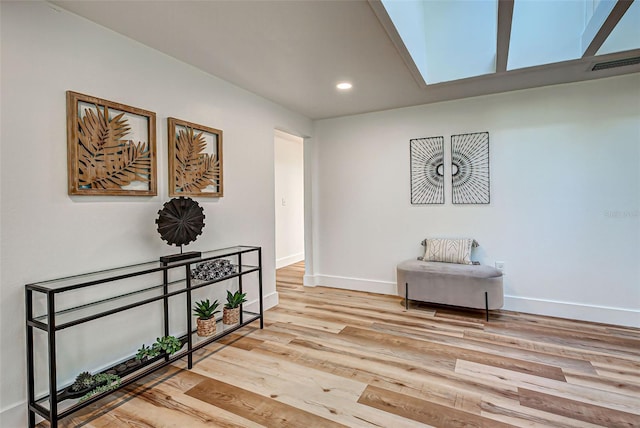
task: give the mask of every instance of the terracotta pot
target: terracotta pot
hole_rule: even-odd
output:
[[[229,325],[239,323],[239,312],[240,308],[239,307],[231,309],[225,307],[223,310],[223,323]]]
[[[214,316],[210,317],[212,318],[206,319],[197,318],[197,335],[201,337],[206,337],[214,335],[216,332],[216,320]]]

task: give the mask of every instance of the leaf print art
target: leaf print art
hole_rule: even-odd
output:
[[[69,195],[156,195],[155,113],[106,100],[69,91],[67,91],[67,131]]]
[[[193,124],[175,119],[169,117],[169,134],[172,138],[169,143],[170,157],[170,171],[173,171],[173,184],[170,189],[170,196],[184,195],[222,197],[222,131],[215,129]]]
[[[220,179],[220,163],[215,154],[209,154],[203,153],[206,146],[206,142],[202,133],[195,134],[193,128],[186,128],[186,130],[180,130],[176,140],[176,154],[177,166],[176,185],[179,192],[198,192],[203,191],[209,185],[217,185]]]
[[[148,182],[150,178],[151,166],[151,157],[147,144],[124,139],[130,129],[125,118],[123,120],[124,112],[110,119],[108,107],[104,106],[104,113],[96,104],[95,109],[85,109],[85,116],[78,122],[79,126],[78,180],[81,188],[108,189],[119,189],[130,184],[134,181]]]

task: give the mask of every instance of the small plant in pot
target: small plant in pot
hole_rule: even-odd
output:
[[[90,398],[94,395],[99,394],[117,389],[121,383],[121,378],[117,375],[105,373],[100,373],[93,376],[95,387],[80,398],[80,402],[84,401]]]
[[[71,390],[74,392],[78,392],[84,390],[88,390],[92,389],[95,385],[95,379],[91,373],[85,371],[77,375],[74,382],[71,386]]]
[[[135,358],[140,361],[146,361],[155,357],[159,354],[159,352],[151,347],[144,344],[138,349],[138,350]]]
[[[144,344],[138,349],[135,359],[144,362],[152,359],[162,354],[170,355],[180,350],[183,345],[180,340],[173,336],[165,336],[157,339],[156,342],[151,345],[153,346],[148,346]]]
[[[96,383],[93,375],[89,372],[85,371],[78,374],[73,383],[67,388],[63,394],[63,399],[68,398],[76,398],[82,396],[96,387]]]
[[[201,337],[205,337],[213,335],[216,333],[216,323],[215,314],[221,312],[217,309],[220,303],[216,300],[212,303],[207,299],[196,303],[193,309],[193,313],[197,318],[197,335]]]
[[[95,375],[85,371],[77,375],[72,385],[65,389],[65,390],[59,398],[62,400],[69,398],[75,398],[82,397],[79,401],[83,401],[96,394],[115,389],[120,385],[120,377],[116,375],[104,373],[95,374]]]
[[[156,351],[158,354],[162,354],[171,355],[175,353],[181,349],[183,345],[181,341],[174,336],[165,336],[161,338],[157,338],[156,342],[152,345],[152,349]]]
[[[239,322],[239,317],[240,305],[246,301],[246,293],[240,293],[240,290],[233,293],[227,290],[227,302],[224,307],[223,312],[223,323],[228,325],[235,324]]]

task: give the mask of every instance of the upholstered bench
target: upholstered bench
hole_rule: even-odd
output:
[[[405,261],[397,265],[397,294],[405,298],[405,308],[408,309],[408,300],[414,300],[447,305],[479,309],[485,309],[487,322],[490,309],[498,309],[502,307],[504,301],[502,272],[492,267],[473,264],[447,263],[443,262],[427,261],[413,259]],[[423,241],[423,245],[428,248],[427,243]],[[469,242],[469,254],[471,244]]]

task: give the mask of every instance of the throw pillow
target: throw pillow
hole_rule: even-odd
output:
[[[473,264],[470,258],[472,247],[477,247],[478,245],[474,239],[468,238],[455,239],[451,238],[429,238],[422,241],[425,248],[424,261],[431,261],[464,264]]]

